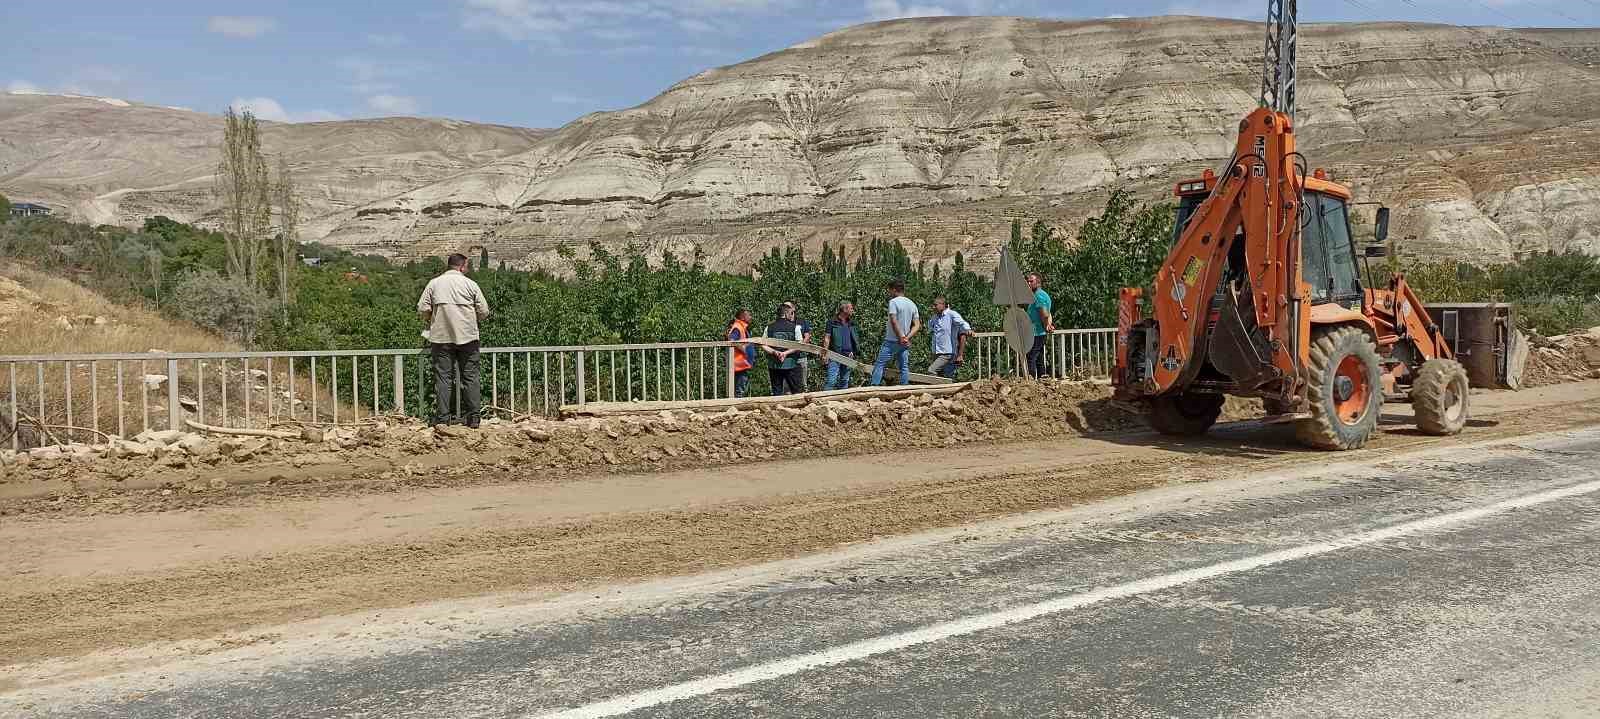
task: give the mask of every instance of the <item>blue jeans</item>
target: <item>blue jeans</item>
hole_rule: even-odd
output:
[[[827,365],[827,371],[824,389],[828,390],[849,388],[854,369],[842,363],[830,361]],[[847,357],[854,358],[854,352],[850,353],[840,353]]]
[[[734,372],[734,396],[738,398],[743,398],[748,395],[749,381],[748,370]]]
[[[910,368],[909,347],[901,345],[897,340],[886,340],[881,343],[871,376],[870,384],[874,386],[882,385],[884,370],[892,359],[897,361],[899,372],[899,384],[906,385],[910,383]]]

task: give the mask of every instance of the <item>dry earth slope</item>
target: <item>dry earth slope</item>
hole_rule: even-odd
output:
[[[901,239],[918,258],[947,261],[959,249],[979,267],[991,262],[1011,216],[1074,222],[1099,207],[1109,186],[1128,187],[1156,200],[1175,177],[1215,165],[1231,146],[1234,122],[1255,103],[1260,75],[1261,23],[1186,17],[1071,22],[979,17],[899,20],[847,28],[792,48],[690,77],[636,108],[590,114],[536,140],[516,129],[474,126],[475,143],[450,144],[447,121],[393,120],[274,127],[268,144],[308,148],[298,155],[313,195],[312,232],[351,248],[405,258],[486,245],[495,257],[522,265],[547,263],[562,242],[638,241],[655,250],[705,247],[714,266],[742,268],[770,247],[802,242],[814,253],[822,241],[855,243],[872,236]],[[1302,151],[1361,195],[1398,208],[1395,236],[1417,252],[1479,260],[1548,249],[1600,252],[1600,69],[1600,30],[1533,30],[1386,23],[1306,26],[1302,36],[1299,119]],[[43,187],[83,203],[90,212],[127,221],[157,211],[184,218],[200,211],[216,118],[189,114],[134,135],[106,137],[91,118],[128,110],[84,99],[18,126],[17,96],[0,96],[0,189]],[[100,177],[109,154],[112,168],[159,168],[133,182]],[[34,145],[74,148],[38,158],[28,154]]]
[[[213,207],[210,191],[222,133],[221,116],[105,98],[0,92],[0,191],[17,200],[40,202],[65,210],[66,215],[96,223],[140,224],[147,216],[164,215],[183,221],[204,220]],[[264,123],[263,144],[268,155],[286,155],[297,178],[308,237],[320,238],[333,226],[325,222],[335,213],[411,190],[531,147],[546,131],[446,120],[398,117],[298,124]]]
[[[352,213],[330,236],[337,243],[403,256],[483,243],[511,262],[538,263],[561,241],[635,239],[657,249],[704,245],[716,266],[741,267],[775,244],[856,241],[872,235],[901,239],[923,259],[948,259],[959,249],[982,265],[993,258],[1010,214],[1073,220],[1097,208],[1108,185],[1130,186],[1155,199],[1175,176],[1213,165],[1231,149],[1234,122],[1255,104],[1260,82],[1261,24],[1189,17],[1070,22],[1007,18],[927,18],[860,25],[740,64],[702,72],[637,108],[588,115],[551,134],[528,151]],[[1357,185],[1361,195],[1399,208],[1397,233],[1423,252],[1473,258],[1507,258],[1517,251],[1574,248],[1600,252],[1594,229],[1600,201],[1600,71],[1600,30],[1542,31],[1392,23],[1308,26],[1302,35],[1300,97],[1301,142],[1312,162]]]

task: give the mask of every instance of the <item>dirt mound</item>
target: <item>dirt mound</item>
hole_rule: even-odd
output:
[[[1137,409],[1111,400],[1109,387],[1097,383],[984,380],[950,396],[912,395],[904,399],[820,400],[803,406],[717,411],[664,410],[656,414],[511,423],[489,420],[480,431],[384,421],[314,433],[309,439],[207,436],[177,432],[145,432],[131,441],[38,448],[20,453],[0,452],[0,488],[15,497],[53,495],[55,499],[90,496],[117,489],[147,489],[175,501],[241,484],[300,484],[332,479],[374,479],[395,484],[458,484],[509,473],[534,482],[599,467],[640,469],[694,467],[783,458],[880,452],[886,447],[918,448],[1039,439],[1143,427]],[[1237,419],[1260,415],[1259,403],[1230,400],[1224,418]]]
[[[1584,332],[1545,337],[1536,334],[1530,335],[1529,340],[1533,347],[1527,362],[1524,386],[1535,387],[1591,379],[1600,379],[1600,327],[1594,327]]]

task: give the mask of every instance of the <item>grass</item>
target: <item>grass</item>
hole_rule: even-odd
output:
[[[154,350],[173,352],[238,352],[244,348],[194,325],[172,319],[142,307],[120,305],[69,280],[15,264],[0,264],[0,355],[95,354],[145,353]],[[164,360],[107,362],[0,363],[0,447],[12,447],[12,402],[17,413],[16,445],[22,448],[68,442],[100,442],[108,435],[132,436],[145,428],[168,428],[166,385],[145,385],[140,376],[167,373]],[[252,425],[267,419],[267,398],[263,378],[247,376],[240,362],[205,361],[198,370],[205,373],[205,422],[239,426],[247,387],[251,398]],[[201,397],[195,361],[180,362],[178,385],[181,397]],[[274,412],[280,420],[286,407],[287,367],[281,363],[273,368]],[[309,379],[300,377],[295,394],[309,399]],[[228,393],[231,416],[220,417],[222,392]],[[319,406],[323,415],[331,410],[325,385]],[[309,403],[299,407],[298,419],[308,419]],[[37,417],[50,431],[41,433],[29,416]],[[353,416],[349,403],[342,403],[341,416]],[[123,372],[122,392],[119,403],[117,372]],[[251,369],[266,369],[257,362]]]

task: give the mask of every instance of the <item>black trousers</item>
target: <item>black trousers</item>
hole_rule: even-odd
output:
[[[1026,357],[1027,371],[1028,376],[1037,378],[1049,375],[1050,371],[1048,364],[1048,354],[1047,350],[1049,335],[1036,335]]]
[[[785,369],[769,367],[769,377],[772,396],[779,396],[787,394],[799,394],[805,391],[802,382],[801,367],[797,367]]]
[[[436,403],[433,424],[449,424],[457,420],[463,424],[478,425],[481,402],[481,394],[479,364],[479,341],[474,341],[461,345],[434,343],[431,347]],[[456,416],[455,390],[459,373],[461,416]]]

